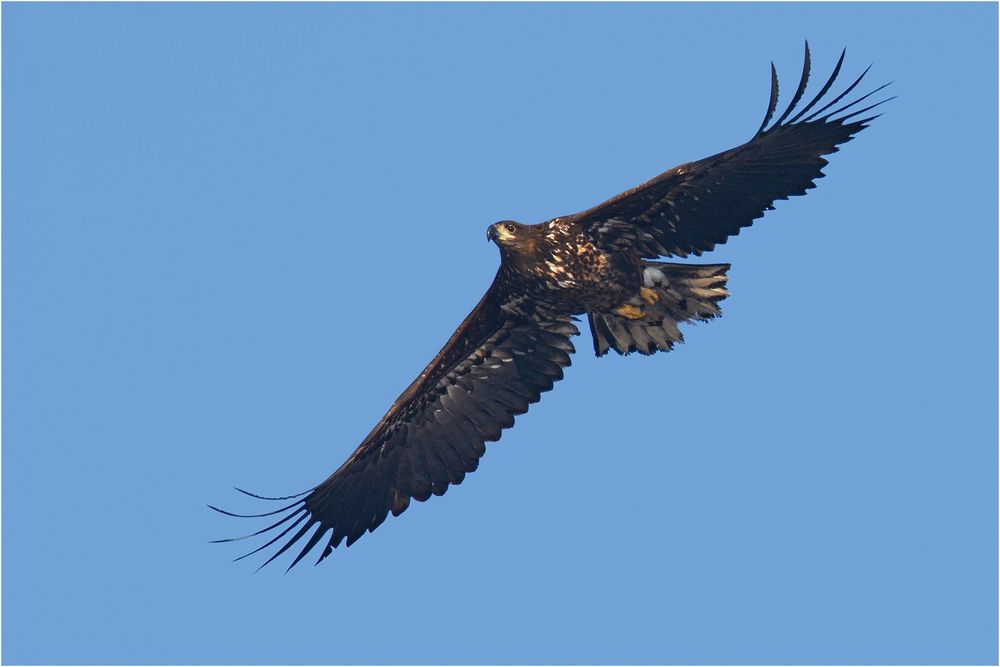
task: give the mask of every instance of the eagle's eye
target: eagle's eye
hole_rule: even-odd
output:
[[[506,227],[506,231],[510,233],[514,233],[516,229],[514,225],[510,224],[508,224],[504,227]]]

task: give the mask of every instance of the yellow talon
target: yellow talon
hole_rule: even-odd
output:
[[[644,311],[640,307],[630,304],[626,304],[616,308],[613,312],[617,315],[633,320],[640,319],[644,316]]]
[[[653,304],[657,303],[660,297],[656,291],[652,289],[642,286],[640,289],[640,293],[643,299],[649,304]]]

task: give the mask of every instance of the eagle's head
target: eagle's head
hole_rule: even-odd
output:
[[[495,242],[502,250],[523,250],[532,244],[533,238],[531,226],[521,224],[515,221],[505,220],[490,225],[487,230],[487,240]]]

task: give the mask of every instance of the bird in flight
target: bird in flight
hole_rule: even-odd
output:
[[[439,495],[477,469],[487,443],[494,440],[559,380],[571,362],[577,315],[588,317],[595,354],[668,351],[683,339],[678,324],[718,317],[720,301],[729,295],[726,288],[728,264],[685,264],[656,261],[663,257],[700,256],[760,218],[778,200],[805,194],[823,174],[824,156],[835,152],[878,116],[865,114],[889,99],[855,109],[886,85],[841,104],[863,79],[868,68],[838,96],[826,99],[843,66],[845,51],[816,96],[798,110],[810,76],[810,54],[807,42],[801,80],[784,112],[772,123],[778,100],[778,79],[772,62],[770,100],[762,123],[749,142],[713,156],[677,166],[591,209],[532,225],[503,220],[487,227],[487,238],[498,246],[502,263],[491,286],[436,356],[394,403],[348,459],[320,485],[298,495],[272,498],[241,492],[267,501],[292,500],[291,504],[263,514],[242,515],[211,508],[233,517],[272,517],[273,523],[249,535],[220,542],[277,534],[239,560],[280,543],[262,567],[305,539],[289,570],[322,542],[318,564],[346,539],[346,547],[381,525],[390,512],[398,517],[412,502]]]

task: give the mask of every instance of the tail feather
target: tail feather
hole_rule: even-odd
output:
[[[588,313],[596,356],[604,356],[611,348],[623,355],[637,351],[645,355],[672,349],[674,344],[684,340],[678,326],[680,322],[709,320],[722,314],[718,303],[730,294],[725,287],[730,264],[692,265],[656,262],[643,262],[643,287],[656,294],[652,303],[637,296],[635,305],[641,307],[644,313],[641,318],[631,319],[610,313]]]

